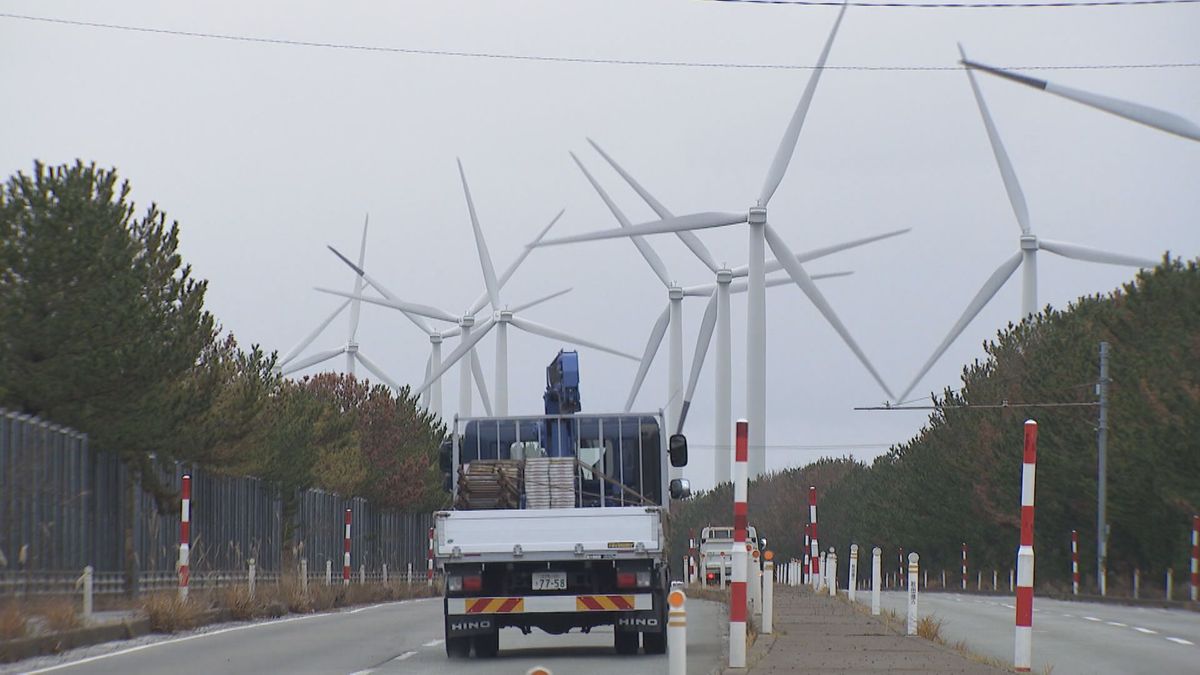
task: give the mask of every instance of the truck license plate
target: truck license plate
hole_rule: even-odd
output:
[[[560,572],[535,572],[532,576],[532,590],[566,590],[567,586],[566,573]]]

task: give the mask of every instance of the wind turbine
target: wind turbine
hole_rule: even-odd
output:
[[[356,340],[356,333],[360,317],[360,300],[350,299],[343,303],[307,336],[293,347],[276,365],[276,371],[284,375],[289,375],[309,367],[326,361],[342,354],[346,354],[346,370],[351,375],[355,375],[355,362],[359,362],[378,378],[394,389],[399,389],[398,385],[384,374],[381,369],[362,353]],[[294,361],[297,356],[314,341],[333,320],[348,307],[350,307],[349,328],[347,340],[341,347],[312,355],[298,361]],[[359,254],[359,266],[360,270],[365,258],[366,240],[369,221],[369,216],[364,219],[364,223]],[[354,289],[354,296],[360,295],[362,289],[363,277],[359,274],[355,276]],[[417,317],[406,313],[407,317],[419,326],[428,329],[424,322]]]
[[[960,62],[969,69],[976,69],[1072,100],[1141,124],[1195,141],[1200,141],[1200,125],[1177,114],[1140,104],[1077,89],[968,60],[965,55]]]
[[[695,351],[688,386],[682,400],[676,432],[681,433],[714,328],[714,321],[718,340],[715,412],[714,417],[715,429],[714,458],[716,483],[729,482],[732,441],[731,359],[730,292],[745,292],[748,285],[745,281],[733,281],[748,276],[748,265],[731,269],[724,265],[718,267],[693,232],[683,231],[676,233],[715,275],[715,284],[684,289],[684,297],[700,295],[710,298]],[[674,218],[673,214],[596,142],[588,138],[589,143],[651,208],[661,219]],[[905,228],[800,253],[795,258],[801,263],[876,241],[906,233],[911,229]],[[643,361],[628,400],[626,410],[631,408],[645,373],[660,344],[666,324],[656,325],[644,354]],[[589,179],[624,227],[629,225],[604,192],[589,175]],[[782,264],[773,259],[764,268],[769,273],[782,269]],[[766,281],[767,286],[779,285],[791,280],[786,278]],[[814,280],[848,273],[814,275]],[[669,389],[674,397],[680,388],[678,384]]]
[[[462,165],[460,160],[458,166],[466,197],[488,300],[493,310],[493,315],[469,333],[464,332],[460,345],[438,367],[432,368],[429,378],[415,392],[420,393],[429,387],[434,379],[473,349],[475,345],[493,328],[497,329],[497,398],[500,415],[507,415],[507,328],[511,326],[527,333],[588,347],[636,361],[637,357],[620,351],[517,316],[518,312],[547,299],[561,295],[563,291],[534,302],[511,308],[503,304],[500,297],[501,284],[496,276],[485,238],[479,225],[476,212]],[[537,245],[536,241],[525,250],[530,250]]]
[[[1038,312],[1037,287],[1037,252],[1041,250],[1072,259],[1097,263],[1151,268],[1158,264],[1154,260],[1117,253],[1113,253],[1071,243],[1040,238],[1033,233],[1024,196],[1016,175],[972,71],[969,67],[966,72],[978,107],[1014,214],[1021,232],[1018,251],[1002,263],[985,282],[943,340],[902,393],[898,401],[903,401],[953,342],[1014,273],[1019,266],[1022,270],[1022,297],[1021,316],[1022,320]],[[965,63],[966,57],[960,44],[959,49]]]
[[[777,261],[835,330],[890,398],[892,393],[786,243],[767,222],[767,206],[787,171],[808,109],[846,8],[844,3],[773,159],[757,201],[745,213],[702,212],[662,219],[629,227],[543,241],[541,245],[546,245],[727,226],[745,223],[749,225],[747,360],[747,417],[749,424],[750,471],[753,476],[765,473],[766,324],[765,291],[766,246],[770,247]]]
[[[329,246],[332,252],[363,278],[366,283],[382,295],[386,301],[377,300],[363,296],[352,296],[343,292],[327,289],[317,289],[329,293],[349,298],[348,303],[357,300],[370,302],[398,309],[415,322],[415,317],[428,317],[457,324],[453,329],[440,331],[417,324],[429,337],[431,344],[431,352],[426,368],[426,380],[430,380],[430,374],[442,364],[442,341],[448,337],[463,335],[464,328],[473,327],[478,313],[488,303],[488,295],[485,290],[463,314],[456,315],[442,309],[404,301],[335,249]],[[460,368],[459,414],[469,417],[471,409],[471,379],[479,388],[485,411],[491,414],[492,410],[482,372],[477,356],[472,350],[472,358]],[[533,246],[541,240],[563,215],[564,211],[560,210],[538,234],[519,254],[498,279],[499,286],[503,287],[533,250]],[[431,386],[418,394],[429,394],[431,412],[441,415],[442,403],[441,376],[434,378]],[[547,297],[533,303],[526,303],[525,309],[551,298]]]

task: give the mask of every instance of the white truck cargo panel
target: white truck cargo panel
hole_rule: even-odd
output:
[[[601,508],[448,511],[435,513],[435,552],[438,557],[452,557],[456,552],[462,556],[513,554],[515,546],[520,545],[522,556],[528,558],[540,553],[574,553],[580,544],[584,552],[613,554],[637,550],[639,546],[648,552],[660,552],[660,513],[657,507],[605,507]]]

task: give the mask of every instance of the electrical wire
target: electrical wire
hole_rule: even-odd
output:
[[[981,3],[947,2],[908,3],[904,2],[847,2],[846,5],[852,7],[898,9],[999,9],[1016,8],[1020,9],[1035,8],[1076,8],[1153,5],[1192,4],[1200,3],[1200,0],[1086,0],[1082,2],[1055,1],[1043,2],[989,2]],[[751,4],[835,7],[840,7],[844,3],[833,0],[706,0],[712,2]]]
[[[394,54],[558,63],[630,66],[810,71],[819,69],[811,65],[759,63],[673,61],[558,56],[377,46],[319,41],[313,41],[181,30],[77,20],[0,12],[0,18],[60,25],[159,35],[228,41],[233,42]],[[1010,70],[1108,70],[1193,68],[1200,67],[1200,62],[1174,62],[1176,63],[1063,65],[1008,65],[1000,67]],[[825,65],[821,70],[878,72],[956,72],[964,70],[964,66],[899,66]],[[1173,2],[1200,2],[1200,0],[1169,0]]]

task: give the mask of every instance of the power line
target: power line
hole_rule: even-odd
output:
[[[876,411],[893,410],[931,410],[954,409],[993,409],[1016,408],[1049,408],[1072,407],[1099,407],[1099,402],[1038,403],[1023,403],[1003,402],[995,404],[932,405],[924,406],[891,405],[854,407],[854,410]]]
[[[889,448],[897,444],[893,443],[862,443],[860,444],[805,445],[801,444],[767,444],[763,447],[772,450],[820,451],[823,450],[849,450],[875,448]],[[701,444],[689,442],[689,447],[709,449],[713,449],[719,447],[713,444]]]
[[[991,9],[1014,8],[1075,8],[1182,4],[1200,4],[1200,0],[1099,0],[1080,2],[991,2],[981,3],[947,2],[910,3],[902,2],[848,2],[844,4],[853,7],[895,9],[899,8],[914,9]],[[840,7],[844,3],[831,0],[707,0],[711,2],[805,6],[803,7],[821,6]]]
[[[426,49],[301,40],[169,29],[7,13],[0,13],[0,18],[107,30],[246,43],[396,54],[539,62],[629,66],[778,70],[817,70],[816,66],[791,64],[673,61],[581,57]],[[1104,70],[1193,68],[1200,67],[1200,62],[1179,62],[1175,63],[1070,65],[1009,65],[1001,67],[1010,70]],[[826,66],[822,70],[851,71],[909,72],[956,72],[964,69],[962,65],[946,66]],[[1169,0],[1173,2],[1200,2],[1200,0]]]

